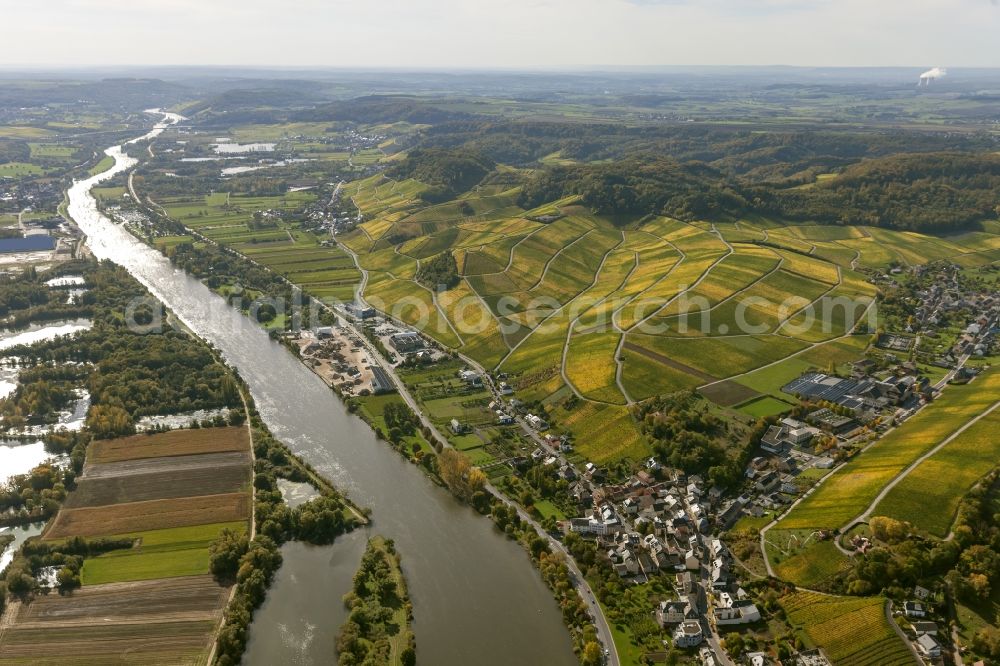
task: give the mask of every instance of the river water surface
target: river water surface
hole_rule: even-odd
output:
[[[361,505],[372,509],[372,531],[396,540],[413,599],[419,662],[436,666],[567,665],[577,663],[557,605],[520,546],[504,537],[489,521],[457,502],[384,443],[377,441],[368,426],[348,412],[330,389],[298,360],[201,283],[171,266],[167,259],[100,214],[90,191],[94,185],[135,165],[117,146],[106,151],[116,162],[108,171],[73,185],[69,191],[69,213],[86,234],[94,255],[121,264],[169,307],[192,330],[217,347],[246,380],[262,416],[274,433]],[[285,560],[266,601],[254,618],[245,662],[252,664],[333,664],[335,633],[346,615],[341,598],[348,591],[365,542],[365,532],[340,538],[333,546],[318,548],[292,542],[283,548]],[[180,117],[167,113],[173,123]],[[160,133],[162,125],[146,136]]]

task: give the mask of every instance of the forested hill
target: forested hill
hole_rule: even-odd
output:
[[[900,155],[863,162],[847,168],[840,176],[807,189],[759,193],[764,199],[763,206],[769,212],[793,219],[813,219],[826,222],[870,225],[912,230],[943,231],[969,226],[978,221],[1000,215],[1000,154],[936,153],[932,154]]]
[[[559,166],[539,171],[524,185],[519,203],[528,208],[569,195],[581,195],[583,203],[598,213],[665,214],[683,219],[721,219],[752,213],[835,224],[864,224],[896,229],[944,232],[967,227],[1000,214],[1000,155],[949,152],[892,156],[864,161],[847,168],[837,177],[806,187],[791,188],[749,183],[730,178],[715,169],[696,162],[680,163],[665,158],[636,158],[608,164]]]
[[[651,157],[646,159],[640,157],[607,164],[561,166],[537,172],[523,187],[518,203],[527,209],[570,195],[580,195],[584,204],[596,212],[607,215],[663,213],[683,219],[711,218],[721,215],[739,215],[747,210],[749,204],[738,191],[732,187],[718,171],[700,163],[681,163],[668,159]]]
[[[436,148],[418,149],[413,150],[399,163],[388,170],[386,175],[399,179],[414,178],[432,187],[421,195],[428,202],[446,201],[473,187],[495,168],[496,164],[491,160],[469,151],[455,151]]]

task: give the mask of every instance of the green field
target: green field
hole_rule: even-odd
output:
[[[136,540],[136,545],[130,550],[112,551],[103,555],[85,560],[80,579],[84,585],[95,585],[107,583],[158,579],[209,573],[209,556],[208,547],[223,529],[244,531],[248,528],[245,522],[233,522],[202,525],[117,535],[109,538],[130,538]]]

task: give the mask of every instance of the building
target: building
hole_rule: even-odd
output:
[[[921,618],[925,617],[927,612],[924,604],[920,602],[908,601],[904,603],[904,612],[907,618]]]
[[[350,303],[344,305],[344,310],[350,315],[357,319],[362,320],[374,318],[377,314],[374,308],[358,303]]]
[[[677,600],[661,601],[656,611],[657,620],[662,627],[677,625],[690,620],[697,620],[700,615],[694,606],[685,596]]]
[[[916,640],[916,646],[919,652],[929,659],[936,659],[940,657],[942,653],[941,647],[937,640],[930,634],[923,634]]]
[[[924,634],[928,634],[934,636],[936,636],[938,632],[938,627],[936,623],[931,621],[915,621],[910,624],[918,637]]]
[[[392,393],[396,391],[396,387],[388,373],[381,367],[371,366],[372,376],[372,394]]]
[[[0,239],[0,254],[9,253],[48,251],[55,249],[56,239],[47,235],[30,235],[22,238],[10,238]]]
[[[538,431],[542,431],[548,429],[549,426],[547,422],[539,416],[530,413],[526,415],[525,419],[529,426]]]
[[[467,384],[471,386],[482,386],[482,379],[479,374],[471,370],[466,369],[461,371],[459,374],[460,379]]]
[[[699,621],[693,620],[689,620],[680,624],[674,632],[674,643],[679,648],[686,648],[695,647],[702,643],[703,637],[701,625]]]
[[[751,624],[761,620],[761,616],[758,609],[752,602],[746,601],[733,601],[726,592],[721,596],[729,598],[728,605],[724,603],[717,605],[713,608],[713,613],[717,625],[722,626],[726,626],[746,624]]]
[[[816,649],[808,650],[797,653],[792,657],[792,663],[796,666],[831,666],[831,662],[821,649],[817,648]]]
[[[467,426],[461,423],[456,419],[452,419],[450,422],[449,427],[455,435],[459,435],[464,434],[467,430]]]
[[[424,342],[418,332],[406,332],[398,333],[390,337],[390,344],[399,352],[410,352],[424,347]]]

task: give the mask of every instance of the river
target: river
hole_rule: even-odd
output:
[[[489,520],[460,504],[384,443],[377,441],[367,424],[350,414],[329,388],[297,359],[200,282],[172,266],[166,258],[99,213],[90,188],[136,164],[117,146],[105,151],[116,160],[110,170],[74,184],[69,191],[69,213],[85,233],[94,256],[122,265],[170,308],[193,331],[214,345],[245,380],[263,417],[273,433],[360,504],[372,509],[372,531],[396,540],[413,599],[419,662],[436,666],[567,665],[577,663],[557,605],[522,548],[497,531]],[[283,547],[285,562],[251,627],[246,664],[324,664],[333,662],[336,630],[346,616],[341,599],[348,590],[364,544],[364,532],[341,538],[331,547],[317,548],[295,543]],[[160,124],[144,138],[159,134],[166,125]],[[165,121],[176,122],[181,117],[167,113]]]

